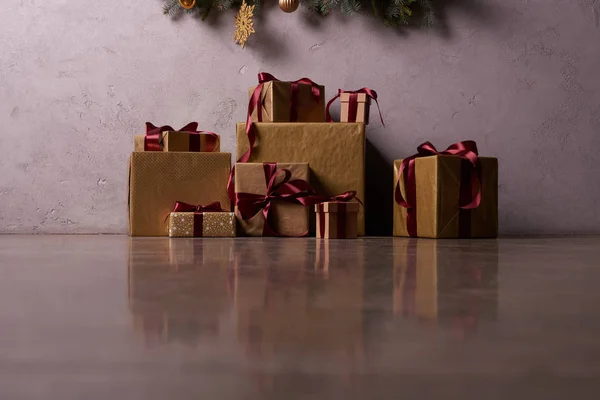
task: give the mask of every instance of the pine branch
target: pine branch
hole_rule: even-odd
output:
[[[167,0],[166,4],[163,7],[163,14],[166,15],[170,16],[174,16],[180,12],[181,10],[178,0]]]

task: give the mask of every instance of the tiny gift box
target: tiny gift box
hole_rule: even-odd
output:
[[[359,202],[341,202],[333,201],[331,202],[326,202],[315,205],[316,219],[316,232],[317,238],[331,239],[340,238],[338,239],[356,238],[358,231],[358,220]]]
[[[345,92],[341,94],[340,99],[341,103],[340,122],[360,122],[368,124],[369,122],[371,99],[366,93],[356,93],[356,94]]]
[[[197,130],[198,123],[194,122],[189,124],[177,131],[168,126],[157,127],[147,122],[147,134],[134,135],[134,152],[149,151],[180,152],[220,152],[220,139],[219,135],[211,132]]]
[[[220,203],[217,202],[207,206],[194,206],[177,201],[174,211],[169,214],[169,237],[236,237],[236,225],[235,214],[231,212],[225,212],[221,207]]]

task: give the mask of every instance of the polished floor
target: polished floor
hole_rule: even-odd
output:
[[[282,399],[299,398],[336,399],[597,399],[600,393],[600,237],[440,241],[389,238],[323,242],[312,239],[133,239],[117,236],[0,236],[0,399]]]

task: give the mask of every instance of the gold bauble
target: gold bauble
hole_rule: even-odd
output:
[[[279,6],[281,10],[287,13],[291,13],[297,10],[299,5],[299,0],[279,0]]]
[[[178,0],[181,7],[185,9],[190,9],[194,7],[196,3],[196,0]]]

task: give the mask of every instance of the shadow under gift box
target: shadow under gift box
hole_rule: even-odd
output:
[[[256,134],[256,142],[249,162],[263,162],[310,163],[310,183],[320,195],[335,196],[347,191],[357,191],[357,197],[364,202],[365,198],[365,125],[361,123],[255,123],[254,127]],[[245,128],[245,123],[237,123],[237,159],[249,149],[249,143]],[[358,213],[358,236],[365,236],[365,222],[364,209],[362,206]],[[314,220],[314,211],[311,209],[311,220]]]
[[[270,226],[281,236],[302,236],[309,231],[308,208],[300,204],[295,204],[276,199],[271,205],[269,219]],[[248,193],[260,195],[266,195],[268,182],[266,181],[263,163],[236,163],[235,193]],[[236,205],[235,211],[240,234],[251,236],[263,236],[263,231],[265,220],[261,209],[250,219],[244,220],[241,216]],[[276,170],[286,169],[290,171],[292,180],[299,179],[309,182],[309,165],[305,163],[277,163]]]
[[[188,132],[172,131],[166,131],[161,134],[160,144],[163,151],[166,152],[188,152],[192,151],[211,152],[220,152],[220,138],[217,134],[217,137],[201,133],[197,134],[193,134]],[[146,135],[140,134],[134,136],[134,152],[143,152],[145,148],[145,139]],[[199,149],[195,151],[193,143],[194,141]],[[192,138],[196,140],[191,140]]]
[[[131,236],[168,236],[168,218],[176,202],[180,201],[190,204],[206,205],[218,201],[223,209],[230,212],[230,204],[226,188],[231,166],[231,153],[226,153],[133,152],[130,157],[129,176],[129,232]]]
[[[416,199],[416,216],[418,237],[431,238],[460,238],[461,223],[468,222],[469,237],[476,238],[493,238],[498,236],[498,162],[496,158],[488,157],[479,157],[482,176],[481,204],[476,208],[471,210],[460,210],[459,205],[461,186],[461,170],[465,165],[459,156],[439,155],[415,159]],[[393,232],[394,236],[410,236],[407,227],[407,208],[401,206],[394,201],[393,208],[394,228]],[[398,174],[402,160],[394,160],[394,190],[395,190]],[[406,195],[404,179],[399,184],[405,199]],[[461,213],[465,213],[468,218],[461,222]]]
[[[435,322],[440,325],[457,328],[466,331],[475,331],[480,320],[496,320],[498,311],[498,245],[496,241],[486,241],[485,245],[477,244],[477,251],[473,251],[469,242],[455,243],[416,239],[394,239],[394,293],[393,308],[395,314],[423,321]]]

